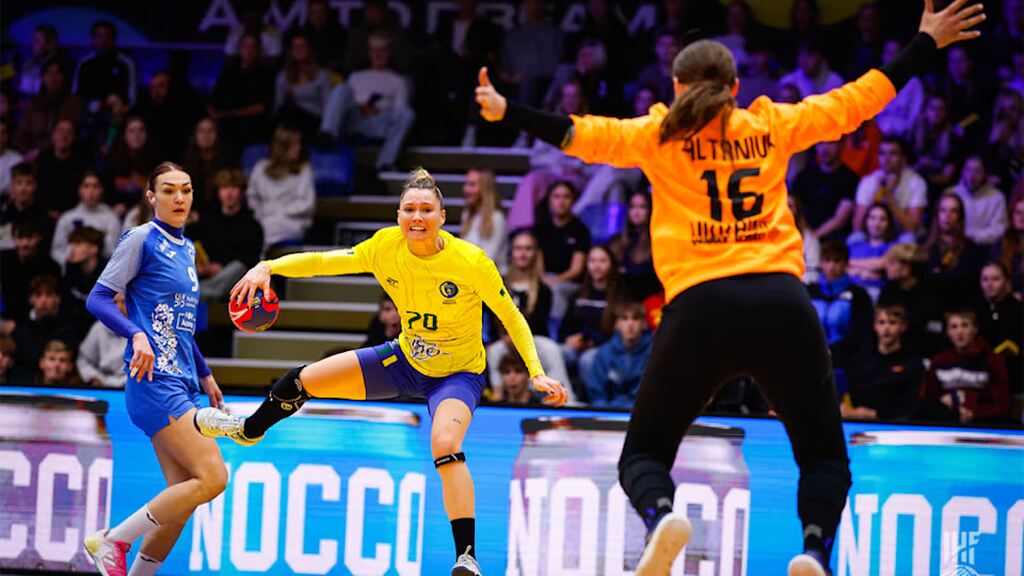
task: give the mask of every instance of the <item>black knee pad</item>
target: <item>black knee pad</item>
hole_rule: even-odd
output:
[[[291,369],[272,385],[269,394],[269,399],[279,405],[281,409],[287,412],[299,409],[311,397],[303,386],[299,377],[302,370],[305,366],[300,366]]]
[[[458,462],[465,462],[466,458],[463,452],[458,452],[451,454],[445,455],[434,460],[435,467],[437,468]]]

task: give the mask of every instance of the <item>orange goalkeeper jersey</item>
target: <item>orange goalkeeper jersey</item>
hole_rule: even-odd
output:
[[[565,152],[589,162],[641,168],[653,186],[651,231],[654,266],[666,292],[666,302],[693,285],[720,278],[751,273],[783,272],[802,277],[804,270],[802,240],[786,201],[786,172],[791,155],[819,142],[836,140],[880,112],[895,95],[894,85],[882,72],[873,69],[857,80],[825,94],[810,96],[797,104],[776,104],[763,95],[746,108],[733,110],[722,140],[720,119],[716,119],[689,140],[659,144],[659,128],[669,109],[663,104],[654,105],[646,116],[626,120],[594,116],[571,116],[576,132]]]

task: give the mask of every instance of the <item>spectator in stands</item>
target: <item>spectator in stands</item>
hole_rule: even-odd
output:
[[[494,261],[500,274],[505,274],[508,266],[508,229],[493,170],[472,169],[467,171],[465,181],[462,189],[465,203],[461,217],[461,238],[483,249],[487,256]]]
[[[36,386],[48,386],[73,387],[81,384],[81,380],[78,375],[72,360],[72,351],[66,343],[60,340],[51,340],[46,344],[38,361],[38,371],[34,382]]]
[[[500,374],[500,380],[492,386],[492,401],[539,407],[543,405],[541,398],[534,392],[530,383],[529,374],[524,362],[515,350],[511,349],[502,356],[497,369]]]
[[[916,122],[924,105],[925,93],[924,85],[919,78],[915,76],[910,79],[882,111],[874,117],[874,121],[885,136],[895,138],[904,138],[909,137],[911,128]],[[899,54],[903,47],[899,40],[891,39],[885,42],[882,58],[883,65],[887,65]]]
[[[631,40],[620,11],[616,5],[609,0],[587,0],[585,15],[578,31],[569,35],[563,42],[567,50],[564,54],[576,54],[579,47],[585,39],[598,39],[603,45],[608,58],[608,68],[611,74],[617,78],[622,77],[626,72],[630,64],[629,52]]]
[[[625,290],[619,275],[616,261],[607,247],[598,245],[590,248],[587,257],[587,269],[582,285],[562,319],[558,334],[566,361],[568,367],[578,366],[578,372],[581,376],[587,373],[594,356],[593,348],[607,341],[613,335],[614,323],[614,310],[624,299]]]
[[[246,184],[244,173],[239,169],[222,169],[211,179],[211,188],[217,199],[217,210],[207,213],[189,233],[196,246],[196,270],[200,279],[200,295],[206,299],[222,299],[247,270],[259,262],[264,236],[263,230],[246,205],[243,194]]]
[[[47,276],[59,277],[61,268],[46,254],[42,233],[32,220],[25,220],[13,225],[13,234],[15,249],[0,251],[0,268],[3,272],[3,288],[1,296],[3,300],[3,314],[5,318],[19,321],[27,318],[29,309],[29,292],[30,280],[36,277]]]
[[[238,157],[233,149],[222,139],[216,122],[208,117],[199,120],[195,125],[192,136],[185,151],[183,166],[191,177],[194,197],[193,210],[200,214],[215,212],[219,209],[216,191],[211,184],[212,178],[224,169],[239,167]]]
[[[1004,359],[1007,370],[1011,394],[1018,398],[1024,391],[1024,377],[1022,373],[1021,352],[1024,346],[1024,307],[1019,299],[1012,294],[1011,281],[1008,270],[1000,261],[988,262],[982,269],[980,280],[982,299],[978,307],[979,333],[992,348],[995,354]]]
[[[782,58],[780,58],[786,67],[792,69],[795,64],[799,64],[798,59],[799,47],[804,43],[810,41],[817,41],[821,36],[820,11],[816,0],[795,0],[790,11],[791,26],[781,48]]]
[[[241,55],[241,38],[247,35],[252,35],[257,41],[259,56],[274,62],[282,53],[282,37],[280,31],[274,26],[266,22],[264,16],[268,6],[266,0],[256,0],[244,3],[240,11],[240,25],[232,29],[227,38],[224,47],[224,51],[227,56]]]
[[[985,154],[991,165],[991,176],[999,180],[995,184],[1004,190],[1009,189],[1024,176],[1024,90],[1020,91],[1005,87],[997,95]],[[1024,62],[1024,54],[1019,58]]]
[[[821,275],[819,282],[809,287],[810,296],[824,328],[827,341],[831,350],[835,369],[836,382],[841,397],[847,390],[846,371],[854,365],[856,357],[871,343],[872,317],[872,302],[867,293],[854,283],[846,271],[849,261],[849,251],[845,244],[838,242],[825,243],[822,249],[820,265]]]
[[[345,70],[350,72],[364,69],[372,65],[372,57],[368,49],[370,37],[376,35],[386,36],[391,40],[392,68],[404,74],[410,70],[410,48],[404,29],[398,20],[389,9],[386,0],[365,0],[363,4],[362,21],[351,26],[345,53]]]
[[[987,250],[1002,238],[1007,227],[1006,198],[1002,193],[989,183],[985,163],[980,155],[974,154],[967,157],[963,165],[959,184],[946,191],[954,193],[961,199],[965,209],[965,234],[977,245]]]
[[[47,210],[51,218],[56,219],[64,212],[72,208],[78,201],[77,187],[81,173],[90,166],[87,158],[75,148],[76,128],[69,120],[60,120],[54,126],[51,132],[51,146],[39,154],[36,160],[36,170],[39,194],[38,198],[42,207]]]
[[[886,204],[875,203],[867,210],[863,237],[848,242],[850,260],[847,272],[855,283],[865,289],[872,298],[876,301],[884,282],[884,256],[895,242],[895,232],[892,212]]]
[[[562,47],[563,40],[561,31],[547,20],[549,6],[547,0],[523,0],[521,4],[522,18],[518,26],[506,31],[501,52],[502,62],[498,77],[504,88],[503,93],[508,93],[514,100],[532,106],[539,106],[545,90],[552,80],[559,60],[563,52]]]
[[[957,421],[961,423],[984,422],[1000,422],[1009,416],[1009,392],[1006,369],[1003,358],[996,355],[984,339],[979,336],[976,314],[970,310],[957,310],[946,315],[946,333],[953,346],[934,356],[928,369],[921,392],[921,402],[918,416],[926,420]]]
[[[543,262],[536,237],[529,230],[522,230],[513,234],[511,241],[512,254],[509,269],[504,278],[509,294],[530,326],[540,361],[549,377],[566,383],[569,379],[561,349],[549,336],[549,322],[552,298],[551,290],[543,282]],[[493,385],[501,380],[497,367],[502,357],[514,348],[503,326],[492,315],[490,325],[495,332],[491,335],[492,343],[486,348],[490,381]],[[570,390],[570,403],[575,403],[575,393]]]
[[[964,233],[964,204],[955,193],[946,192],[940,197],[933,220],[930,234],[922,249],[928,255],[928,264],[926,280],[931,290],[935,292],[943,311],[971,305],[974,301],[977,290],[977,280],[985,256],[978,248]]]
[[[373,318],[367,330],[367,337],[360,348],[373,347],[396,339],[401,331],[401,317],[393,301],[386,293],[382,293],[379,303],[378,312]]]
[[[823,53],[821,45],[815,40],[805,40],[798,46],[798,69],[780,78],[780,85],[791,84],[797,87],[802,98],[816,94],[820,94],[842,86],[844,82],[842,78],[830,69]]]
[[[792,191],[799,198],[804,217],[815,236],[823,241],[844,240],[851,230],[850,222],[854,212],[854,196],[859,180],[856,174],[840,161],[841,140],[833,142],[823,142],[816,145],[814,149],[815,162],[810,164],[797,176]]]
[[[654,50],[656,61],[643,69],[637,77],[637,83],[641,85],[650,86],[656,89],[659,101],[668,104],[673,103],[674,95],[672,68],[675,57],[682,48],[683,44],[682,39],[674,27],[661,27],[655,35]]]
[[[855,232],[863,232],[864,222],[867,211],[872,204],[879,202],[886,204],[893,213],[901,243],[912,241],[922,226],[924,210],[927,205],[927,183],[918,173],[908,166],[904,144],[899,139],[887,138],[882,141],[879,151],[879,169],[863,178],[858,185],[855,197],[856,207],[853,223]]]
[[[924,376],[924,365],[922,357],[905,346],[903,340],[908,327],[906,311],[901,304],[880,305],[875,309],[873,326],[877,345],[864,350],[848,373],[850,404],[843,403],[840,407],[844,418],[896,420],[907,420],[914,414],[920,386]]]
[[[586,372],[582,374],[587,389],[589,404],[596,407],[631,408],[637,392],[644,367],[650,354],[652,338],[646,319],[646,313],[643,305],[637,302],[625,302],[618,305],[615,311],[615,335],[608,341],[596,348],[594,359]]]
[[[101,322],[95,321],[79,347],[76,364],[81,379],[85,384],[96,387],[121,388],[125,386],[126,380],[123,355],[127,342],[125,338],[114,333],[104,326]],[[127,315],[123,293],[119,293],[114,296],[114,301],[121,313]]]
[[[144,196],[139,202],[126,213],[122,225],[122,233],[130,229],[148,222],[153,218],[153,207]]]
[[[85,107],[82,99],[72,93],[66,80],[65,71],[57,60],[44,63],[40,90],[26,102],[22,108],[20,121],[14,136],[15,147],[21,150],[31,161],[49,144],[52,128],[58,120],[68,120],[77,126],[83,123]]]
[[[917,245],[904,243],[892,245],[883,259],[887,279],[878,298],[878,306],[901,305],[907,311],[908,327],[905,343],[916,352],[924,356],[930,356],[942,346],[944,341],[942,314],[937,297],[923,282],[922,277],[925,266],[924,257],[918,250]]]
[[[396,170],[395,165],[406,137],[412,126],[415,116],[409,105],[409,90],[406,79],[391,68],[393,39],[382,33],[375,33],[368,39],[371,67],[353,73],[345,82],[335,87],[330,93],[320,129],[331,140],[340,134],[348,136],[355,135],[383,142],[376,161],[377,171]]]
[[[64,273],[61,284],[62,318],[74,335],[73,339],[78,342],[84,337],[95,319],[86,309],[86,301],[88,296],[106,265],[106,258],[101,254],[104,247],[104,233],[92,227],[84,226],[73,230],[68,237],[69,247]]]
[[[724,35],[716,36],[714,39],[726,46],[730,51],[739,70],[745,70],[748,65],[747,39],[755,23],[749,4],[743,0],[733,0],[728,6],[726,16],[726,30]]]
[[[916,161],[913,168],[925,178],[929,185],[929,190],[935,192],[930,198],[954,182],[961,154],[961,144],[951,125],[945,100],[939,96],[927,97],[923,113],[911,129],[911,143]]]
[[[586,38],[581,41],[573,64],[560,64],[556,70],[554,78],[543,97],[543,108],[554,109],[562,98],[562,85],[571,80],[578,80],[583,96],[587,102],[590,113],[608,116],[620,117],[625,113],[620,80],[612,76],[608,68],[608,56],[604,44],[597,38]]]
[[[306,5],[305,24],[300,31],[305,36],[318,62],[326,69],[336,73],[342,72],[343,54],[342,49],[346,42],[346,32],[339,23],[338,15],[332,12],[329,0],[308,0]]]
[[[57,222],[51,249],[51,258],[62,266],[67,262],[70,249],[69,235],[75,230],[84,227],[90,227],[100,232],[100,253],[105,257],[109,257],[121,233],[122,221],[110,207],[102,202],[104,191],[102,181],[97,173],[87,169],[81,175],[78,191],[80,202],[75,207],[61,215]]]
[[[805,270],[802,279],[805,284],[809,285],[817,282],[819,278],[819,269],[821,250],[821,243],[814,231],[807,223],[803,211],[801,202],[797,196],[790,194],[787,198],[787,205],[793,215],[794,221],[801,235],[803,243],[803,254],[805,265]]]
[[[15,247],[13,230],[16,225],[23,222],[31,222],[44,238],[44,245],[48,244],[53,226],[53,221],[37,199],[37,182],[33,165],[24,161],[12,167],[10,191],[0,208],[0,249],[7,250]]]
[[[110,156],[123,132],[131,111],[124,96],[116,93],[108,95],[98,113],[90,116],[87,130],[94,138],[97,157],[102,161],[109,161]]]
[[[123,131],[111,154],[110,169],[114,184],[113,194],[109,200],[117,214],[123,216],[131,206],[140,201],[148,184],[148,174],[156,162],[153,146],[147,127],[143,119],[133,115],[126,120]]]
[[[543,212],[545,207],[540,204],[552,186],[559,181],[569,182],[576,190],[582,189],[588,182],[591,175],[600,168],[594,165],[588,165],[580,160],[563,153],[560,148],[536,138],[530,152],[530,169],[517,186],[509,216],[509,226],[513,229],[533,227],[538,221],[537,212]],[[581,85],[576,80],[569,80],[561,87],[562,97],[556,111],[565,114],[584,114],[588,112]]]
[[[650,233],[651,199],[649,193],[643,190],[636,190],[629,196],[626,223],[621,233],[613,239],[609,247],[615,258],[620,264],[620,273],[632,298],[641,302],[650,296],[662,292],[662,287],[653,267]]]
[[[32,278],[29,287],[29,298],[30,308],[26,319],[16,321],[11,335],[17,346],[16,366],[24,372],[34,373],[47,343],[52,340],[57,339],[71,345],[77,344],[74,338],[74,328],[61,320],[59,316],[61,300],[58,278],[54,276],[39,276]]]
[[[20,71],[18,81],[18,93],[23,97],[32,97],[39,93],[42,87],[44,70],[48,63],[53,62],[57,63],[65,74],[72,69],[73,63],[68,56],[59,46],[59,37],[57,29],[52,25],[43,23],[36,25],[31,38],[30,51],[30,56],[20,63]]]
[[[16,345],[13,339],[6,337],[0,337],[0,386],[6,385],[11,386],[24,384],[11,377],[15,364]]]
[[[256,218],[263,228],[265,248],[280,244],[292,244],[301,242],[312,224],[312,217],[316,198],[312,168],[306,158],[301,135],[298,131],[282,126],[276,129],[270,146],[269,157],[256,163],[249,178],[246,196]]]
[[[774,52],[770,43],[764,39],[752,39],[746,44],[747,58],[747,65],[745,69],[740,69],[740,84],[736,99],[740,107],[747,107],[758,97],[762,95],[768,96],[771,100],[776,100],[779,87],[778,78],[773,72],[774,64]]]
[[[74,92],[84,99],[90,112],[97,112],[105,98],[112,93],[118,93],[125,97],[130,105],[135,104],[137,82],[135,62],[130,58],[117,50],[117,30],[115,25],[107,20],[101,20],[94,23],[91,30],[94,52],[86,55],[78,62],[74,82]]]
[[[881,65],[881,55],[883,51],[883,44],[881,34],[881,26],[878,7],[874,2],[868,2],[861,5],[856,16],[856,32],[855,39],[848,46],[845,58],[844,77],[852,79],[857,78],[868,71]]]
[[[565,313],[569,297],[579,286],[578,281],[583,274],[590,245],[590,231],[572,214],[572,206],[576,198],[576,189],[570,182],[558,181],[549,188],[544,205],[548,209],[541,213],[534,231],[542,251],[545,270],[544,281],[552,291],[553,295],[551,314],[553,318],[561,319]]]
[[[1024,193],[1017,192],[1010,199],[1009,206],[1011,211],[1010,224],[1007,228],[1001,241],[991,248],[992,259],[1002,262],[1010,272],[1010,276],[1012,280],[1013,291],[1019,295],[1024,289]]]
[[[239,151],[245,146],[264,140],[270,133],[270,111],[274,103],[275,75],[273,68],[261,61],[261,43],[258,35],[247,33],[240,36],[237,42],[237,58],[232,58],[223,66],[212,91],[207,112],[211,118],[217,121],[226,141]]]
[[[306,36],[302,32],[292,35],[283,68],[279,73],[276,80],[275,111],[279,121],[295,126],[308,138],[315,135],[324,114],[324,110],[331,87],[331,80],[327,73],[319,64]]]
[[[11,179],[11,169],[24,160],[22,154],[9,147],[10,142],[11,130],[10,121],[6,118],[0,116],[0,195],[6,195],[10,187]]]
[[[980,128],[992,106],[993,90],[988,84],[977,77],[973,61],[967,49],[962,46],[953,46],[947,52],[947,69],[939,91],[949,105],[948,112],[952,124],[957,125],[962,132],[966,147],[973,150],[982,143]]]
[[[196,92],[187,84],[175,79],[169,71],[163,70],[157,72],[151,77],[148,89],[133,110],[133,114],[142,118],[145,123],[156,162],[169,161],[180,162],[183,149],[193,127],[202,114],[202,106]]]

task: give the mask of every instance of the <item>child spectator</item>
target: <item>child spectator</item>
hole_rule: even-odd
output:
[[[652,259],[650,233],[651,199],[649,194],[641,189],[630,194],[626,222],[621,234],[614,239],[609,247],[620,265],[620,269],[625,285],[635,300],[642,301],[652,295],[662,292],[662,286],[655,272]]]
[[[925,268],[924,257],[913,244],[895,244],[888,250],[883,259],[887,279],[878,298],[878,306],[901,305],[906,312],[909,326],[903,343],[916,353],[929,358],[944,345],[943,324],[941,310],[938,300],[933,292],[927,288],[921,279]]]
[[[126,120],[123,133],[112,150],[110,162],[111,171],[114,181],[114,193],[110,199],[116,213],[122,216],[143,197],[148,184],[148,175],[154,164],[156,163],[146,124],[141,117],[133,116]]]
[[[516,351],[512,350],[503,355],[498,365],[498,370],[500,374],[500,384],[492,388],[492,400],[513,404],[532,406],[542,406],[543,403],[538,395],[533,392],[528,371],[523,361]]]
[[[53,227],[53,221],[37,200],[37,182],[33,165],[22,161],[11,168],[11,179],[9,195],[0,207],[0,249],[6,250],[14,247],[13,229],[16,225],[25,221],[31,221],[34,227],[40,231],[48,245]]]
[[[472,169],[467,171],[462,191],[465,203],[461,217],[461,238],[483,249],[487,256],[495,262],[499,273],[505,274],[508,267],[508,237],[506,221],[493,170]]]
[[[74,331],[76,341],[82,339],[95,319],[87,310],[85,305],[89,294],[106,265],[106,259],[100,258],[104,243],[104,234],[92,227],[82,227],[74,230],[69,234],[69,249],[61,287],[63,309],[61,314],[65,321]]]
[[[1024,379],[1021,362],[1022,338],[1024,338],[1024,309],[1020,300],[1012,294],[1008,270],[1001,262],[993,261],[983,266],[981,274],[981,290],[983,299],[978,311],[979,333],[992,348],[995,354],[1004,358],[1010,385],[1010,394],[1018,398],[1023,393]]]
[[[578,282],[584,271],[591,240],[589,231],[572,212],[572,206],[576,199],[576,188],[568,182],[560,181],[552,185],[548,191],[544,209],[534,232],[543,253],[543,261],[545,268],[544,281],[552,291],[553,297],[551,314],[553,318],[561,319],[565,315],[570,295],[579,287]]]
[[[119,388],[124,387],[126,382],[125,367],[123,356],[127,341],[122,337],[109,330],[102,322],[95,321],[79,347],[76,365],[81,378],[85,384],[96,387]],[[127,315],[123,293],[119,293],[114,296],[114,301],[121,313]]]
[[[631,408],[651,349],[652,337],[646,321],[646,312],[642,304],[635,302],[627,302],[617,306],[615,313],[615,335],[607,342],[596,348],[595,356],[587,371],[582,375],[586,385],[590,405],[600,407]]]
[[[70,235],[74,230],[84,227],[89,227],[100,232],[101,238],[100,252],[105,257],[109,257],[120,236],[122,224],[121,220],[110,207],[102,203],[104,191],[102,182],[98,174],[89,169],[82,173],[78,188],[79,204],[61,215],[57,222],[51,249],[51,257],[62,266],[67,263],[70,247]]]
[[[80,385],[81,381],[72,362],[72,351],[65,342],[58,340],[51,340],[46,344],[38,361],[38,370],[35,380],[35,386],[73,387]]]
[[[307,139],[315,135],[320,124],[331,86],[331,81],[326,71],[319,65],[317,57],[304,33],[298,32],[292,36],[288,53],[285,63],[276,80],[275,112],[279,121],[293,125],[299,129]]]
[[[73,328],[58,318],[61,301],[58,279],[53,276],[37,276],[31,280],[29,291],[29,300],[31,308],[26,319],[17,321],[11,335],[17,344],[16,366],[30,374],[35,372],[46,345],[51,340],[58,339],[70,344],[75,344]]]
[[[950,121],[946,101],[940,96],[927,97],[924,111],[912,129],[911,140],[916,160],[913,168],[928,181],[929,190],[934,192],[943,190],[954,182],[961,152],[961,143]]]
[[[38,182],[39,195],[38,200],[43,208],[47,210],[52,219],[58,218],[60,214],[72,208],[78,202],[77,189],[80,174],[89,167],[88,159],[76,150],[76,126],[68,120],[60,120],[54,124],[50,134],[50,146],[42,151],[36,159],[36,178]],[[152,169],[152,164],[146,170]]]
[[[962,201],[965,212],[964,216],[965,235],[980,247],[988,249],[1002,238],[1007,226],[1006,199],[1003,193],[998,190],[988,182],[988,174],[982,156],[974,154],[967,157],[962,168],[960,181],[958,185],[945,191],[955,193]]]
[[[801,171],[794,182],[793,194],[799,198],[805,220],[816,237],[823,241],[844,240],[851,230],[850,224],[854,209],[854,196],[859,180],[856,174],[842,162],[840,155],[842,140],[818,143],[814,149],[814,162]]]
[[[216,191],[211,185],[211,181],[221,170],[239,166],[237,155],[222,139],[216,122],[207,116],[201,119],[195,124],[192,136],[185,150],[183,166],[191,178],[193,189],[193,211],[201,215],[217,212],[219,207]]]
[[[824,93],[843,85],[843,79],[829,68],[828,64],[823,54],[821,45],[816,40],[804,40],[798,48],[798,69],[780,79],[780,85],[791,84],[795,85],[800,92],[801,98],[805,98],[812,95]]]
[[[315,204],[315,189],[312,169],[305,157],[301,134],[282,125],[276,129],[270,146],[269,157],[256,163],[250,175],[246,196],[256,218],[263,228],[265,248],[284,243],[296,244],[302,241],[312,224],[312,217]]]
[[[1009,415],[1008,386],[1006,368],[1002,357],[996,355],[983,338],[978,335],[977,320],[974,311],[961,310],[946,314],[946,333],[953,346],[941,352],[933,357],[922,387],[922,408],[919,415],[928,420],[957,421],[962,423],[983,422],[1000,422]]]
[[[914,412],[921,382],[924,375],[923,357],[907,349],[902,340],[908,326],[906,311],[901,304],[878,305],[874,313],[874,331],[877,343],[875,347],[865,350],[848,373],[850,405],[842,404],[841,409],[844,417],[865,419],[904,420],[910,418]]]
[[[864,218],[869,207],[876,202],[886,203],[892,211],[902,243],[912,241],[922,226],[924,210],[927,205],[927,183],[917,172],[907,166],[907,159],[903,142],[893,138],[884,138],[879,149],[879,169],[866,176],[860,181],[856,193],[856,209],[853,222],[854,230],[860,233],[863,229]]]
[[[928,265],[926,279],[929,289],[935,292],[942,310],[946,311],[959,307],[970,306],[975,300],[978,289],[977,281],[983,260],[983,255],[975,244],[965,236],[964,207],[960,197],[954,193],[944,193],[939,200],[929,236],[923,247],[928,259]]]
[[[45,276],[60,277],[60,267],[43,251],[43,235],[32,221],[24,221],[13,226],[14,249],[0,251],[0,269],[3,275],[3,285],[2,294],[4,317],[13,320],[27,319],[29,307],[29,291],[30,281],[37,276]]]
[[[862,239],[852,239],[848,243],[850,258],[848,272],[854,282],[865,289],[875,301],[884,283],[883,275],[884,269],[882,258],[893,244],[895,237],[894,224],[891,211],[886,204],[876,203],[868,209],[864,227],[865,233]]]
[[[401,318],[393,301],[386,293],[382,293],[379,303],[378,312],[373,318],[367,330],[367,337],[361,347],[365,348],[379,345],[397,338],[401,331]]]
[[[821,274],[819,282],[809,287],[810,296],[824,328],[827,341],[832,352],[836,381],[840,395],[847,391],[845,371],[852,366],[858,354],[870,345],[872,325],[872,302],[867,293],[853,282],[847,272],[849,252],[845,244],[834,242],[825,245],[822,249],[820,266]]]

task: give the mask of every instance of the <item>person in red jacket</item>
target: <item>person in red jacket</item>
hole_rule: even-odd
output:
[[[923,404],[922,415],[930,419],[951,420],[966,423],[1004,420],[1009,414],[1009,388],[1006,368],[1003,358],[997,355],[979,334],[976,314],[969,309],[949,313],[946,317],[947,334],[954,347],[941,351],[933,357],[921,390]]]

